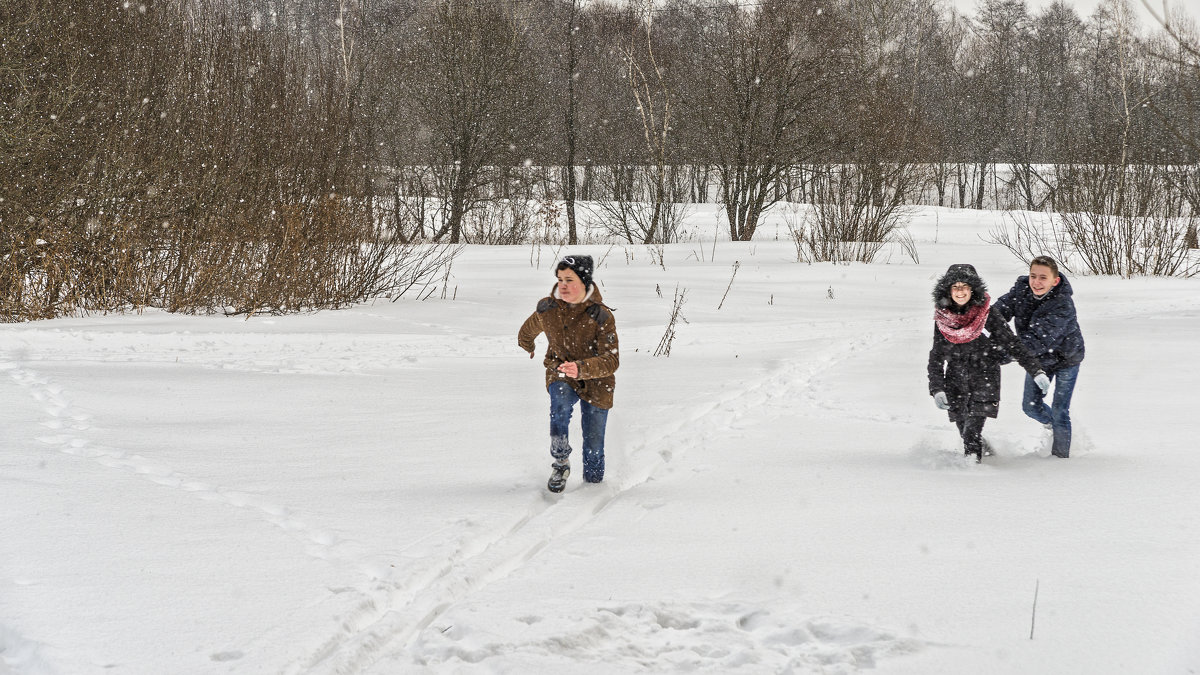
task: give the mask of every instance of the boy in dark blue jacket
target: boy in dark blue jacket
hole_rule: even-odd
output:
[[[1030,262],[1030,275],[1019,277],[1011,290],[999,298],[994,305],[994,310],[1006,320],[1012,319],[1018,336],[1038,360],[1055,385],[1051,405],[1045,404],[1045,395],[1030,377],[1026,378],[1022,407],[1026,415],[1053,430],[1052,455],[1063,458],[1069,457],[1071,441],[1070,403],[1080,366],[1085,354],[1084,340],[1078,323],[1070,283],[1059,271],[1057,263],[1049,256],[1037,256]]]

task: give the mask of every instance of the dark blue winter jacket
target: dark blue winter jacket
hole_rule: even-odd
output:
[[[1085,348],[1072,296],[1072,288],[1066,276],[1060,274],[1061,281],[1041,298],[1036,297],[1029,286],[1027,275],[1019,277],[1011,290],[995,301],[992,311],[999,313],[1005,320],[1013,320],[1016,332],[1028,349],[1041,363],[1047,373],[1077,365],[1084,359]]]

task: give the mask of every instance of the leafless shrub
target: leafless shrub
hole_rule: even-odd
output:
[[[783,218],[789,232],[792,241],[796,248],[796,261],[806,261],[806,252],[810,249],[805,242],[808,228],[807,224],[809,217],[808,213],[809,205],[789,202],[783,212]]]
[[[1128,277],[1139,275],[1192,277],[1200,272],[1200,258],[1189,249],[1188,234],[1195,232],[1195,218],[1173,218],[1154,213],[1144,215],[1124,216],[1112,214],[1084,213],[1068,213],[1061,216],[1067,235],[1087,269],[1092,273]]]
[[[679,239],[682,224],[690,209],[684,202],[688,188],[688,176],[685,169],[671,166],[665,167],[666,198],[660,201],[656,198],[659,182],[653,167],[625,166],[601,167],[596,173],[597,192],[611,198],[594,201],[587,207],[605,232],[628,243],[670,243]]]
[[[630,243],[641,242],[645,234],[638,231],[633,212],[636,206],[637,167],[632,165],[598,167],[592,172],[594,188],[600,199],[589,204],[586,208],[606,233]]]
[[[1012,164],[1011,169],[1002,176],[997,176],[1001,194],[996,196],[997,200],[1006,205],[1005,208],[1038,211],[1043,210],[1053,195],[1053,178],[1044,167],[1027,162]]]
[[[661,267],[664,271],[666,270],[665,261],[666,248],[664,244],[654,244],[646,247],[652,263]]]
[[[1132,216],[1143,216],[1155,214],[1171,217],[1178,217],[1197,210],[1189,204],[1187,191],[1195,168],[1137,164],[1124,166],[1117,164],[1063,164],[1055,166],[1051,180],[1054,211],[1062,213],[1090,212]]]
[[[675,292],[672,309],[664,334],[661,339],[654,352],[654,356],[664,356],[669,357],[673,341],[676,336],[676,325],[679,320],[688,321],[681,315],[681,310],[686,298],[687,288],[681,290],[677,285]]]
[[[1186,201],[1186,214],[1189,218],[1189,227],[1185,237],[1185,245],[1191,249],[1200,248],[1200,237],[1198,233],[1196,218],[1200,216],[1200,166],[1188,166],[1186,167],[1172,167],[1168,172],[1168,179],[1173,187],[1181,194]]]
[[[431,167],[425,166],[405,166],[396,170],[392,180],[391,225],[403,241],[422,241],[436,232],[445,224],[446,218],[445,202],[437,197],[436,178]]]
[[[1064,228],[1056,225],[1054,215],[1034,216],[1024,212],[1007,212],[1005,216],[1007,224],[990,231],[986,241],[1003,246],[1026,265],[1035,257],[1042,255],[1051,255],[1066,272],[1074,273],[1076,262],[1074,246]]]
[[[898,243],[901,248],[910,259],[916,264],[920,264],[919,252],[915,242],[910,231],[906,228],[896,229],[893,240]]]
[[[1190,277],[1200,273],[1200,259],[1192,249],[1198,217],[1192,214],[1177,215],[1143,185],[1131,188],[1126,180],[1117,180],[1110,194],[1096,191],[1092,209],[1035,218],[1026,213],[1007,213],[1008,224],[992,231],[988,240],[1006,247],[1026,264],[1036,255],[1047,254],[1054,256],[1067,271],[1128,277],[1137,275]],[[1090,175],[1107,182],[1114,170],[1099,168]],[[1139,195],[1138,199],[1123,201],[1120,196],[1125,189]]]
[[[555,199],[551,196],[545,196],[537,203],[534,216],[537,229],[535,238],[543,242],[553,242],[561,239],[560,226],[560,220],[563,216],[565,204]],[[568,243],[573,239],[578,243],[578,236],[570,234],[575,228],[568,228]]]
[[[665,199],[655,198],[651,201],[635,202],[631,212],[636,231],[643,233],[642,243],[672,243],[680,240],[682,233],[682,225],[690,210],[690,205],[684,202],[683,193],[686,189],[685,173],[674,167],[667,167],[664,171],[666,176],[660,181],[666,185]]]
[[[790,226],[800,259],[810,262],[872,262],[880,250],[896,237],[897,230],[907,222],[909,215],[903,204],[915,181],[915,173],[908,165],[865,164],[829,166],[814,188],[817,199],[800,224]]]
[[[537,227],[535,216],[536,204],[526,199],[517,198],[482,201],[464,216],[462,235],[466,243],[492,245],[516,245],[530,242]]]
[[[70,3],[60,6],[34,1],[20,8],[22,31],[5,32],[5,49],[34,57],[17,65],[23,77],[39,73],[40,85],[4,89],[6,98],[16,91],[18,105],[7,110],[26,124],[39,124],[45,139],[31,142],[4,134],[0,172],[0,319],[10,321],[153,307],[179,312],[277,313],[339,307],[372,297],[400,294],[447,262],[456,249],[409,247],[400,217],[389,224],[376,212],[367,162],[348,141],[356,122],[356,66],[348,49],[320,50],[284,30],[248,30],[236,7],[214,6],[191,18],[170,3],[124,6],[117,3]],[[90,104],[85,108],[71,107],[85,92]],[[53,95],[38,95],[44,85]]]
[[[81,228],[44,228],[33,238],[5,238],[7,254],[0,261],[0,285],[9,291],[0,296],[0,320],[13,321],[50,318],[67,314],[159,307],[169,311],[238,314],[279,313],[344,307],[367,298],[399,295],[435,276],[458,252],[453,247],[406,245],[353,214],[354,205],[331,197],[308,204],[283,209],[273,221],[245,225],[240,236],[232,237],[220,222],[199,223],[195,228],[165,224],[141,228],[126,222],[92,222]]]

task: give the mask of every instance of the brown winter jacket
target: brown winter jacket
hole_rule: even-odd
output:
[[[612,409],[615,384],[615,372],[619,366],[619,343],[612,311],[604,305],[598,287],[594,286],[582,302],[572,305],[557,297],[557,289],[552,289],[551,296],[539,300],[536,311],[522,324],[518,334],[518,344],[531,355],[535,349],[535,339],[539,333],[546,333],[549,344],[544,360],[547,388],[553,381],[562,380],[568,383],[581,398],[597,408]],[[569,378],[556,371],[559,365],[573,361],[579,365],[578,378]]]

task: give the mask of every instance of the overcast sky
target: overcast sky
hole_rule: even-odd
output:
[[[1194,18],[1200,15],[1200,0],[1167,0],[1172,9],[1183,8]],[[1074,5],[1080,16],[1087,19],[1102,0],[1068,0],[1069,4]],[[970,15],[974,15],[979,4],[979,0],[951,0],[960,12]],[[1139,0],[1131,0],[1131,4],[1140,21],[1144,24],[1148,24],[1152,20],[1151,16]],[[1050,4],[1053,0],[1026,0],[1031,12],[1035,12]],[[1152,6],[1161,12],[1162,0],[1149,0]]]

